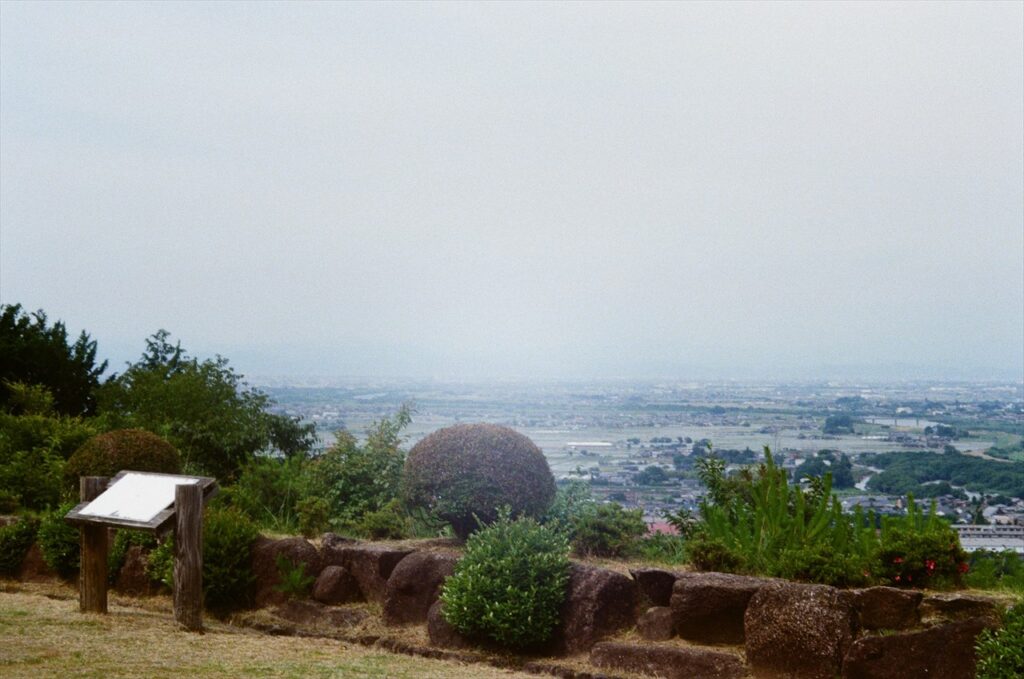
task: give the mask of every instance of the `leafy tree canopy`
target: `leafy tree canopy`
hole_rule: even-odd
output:
[[[311,450],[315,437],[313,425],[303,425],[288,417],[265,412],[271,401],[266,394],[245,384],[226,359],[220,356],[202,361],[187,354],[178,342],[172,345],[168,331],[160,330],[146,340],[146,350],[139,360],[104,385],[100,391],[99,410],[109,426],[121,428],[134,427],[145,429],[167,438],[181,453],[186,469],[213,475],[222,480],[233,479],[245,463],[261,452],[278,451],[286,456],[305,455]]]
[[[44,311],[25,312],[20,304],[0,305],[0,410],[17,413],[21,402],[12,385],[18,383],[25,385],[42,385],[52,396],[52,408],[56,413],[73,416],[94,414],[96,410],[95,390],[99,385],[99,377],[106,370],[107,362],[96,364],[96,343],[83,331],[74,342],[70,342],[65,325],[59,321],[50,326]]]

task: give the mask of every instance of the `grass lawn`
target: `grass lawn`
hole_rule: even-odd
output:
[[[268,636],[205,618],[206,632],[200,635],[177,631],[171,613],[121,605],[111,601],[109,615],[80,614],[77,599],[52,599],[37,593],[0,591],[0,677],[190,677],[427,677],[440,679],[534,677],[478,664],[470,665],[401,655],[327,639]]]

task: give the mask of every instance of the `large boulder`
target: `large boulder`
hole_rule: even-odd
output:
[[[433,552],[415,552],[402,559],[394,569],[387,581],[383,604],[383,615],[385,623],[390,625],[425,622],[430,608],[438,599],[445,579],[454,573],[458,557],[453,554]]]
[[[922,599],[922,592],[880,586],[860,590],[855,593],[854,605],[859,614],[860,625],[865,629],[871,630],[884,629],[904,629],[916,626],[920,620],[919,605]]]
[[[432,603],[427,616],[427,630],[430,641],[433,645],[445,648],[458,649],[469,647],[473,645],[443,618],[443,605],[440,600]]]
[[[719,573],[680,573],[674,584],[671,601],[676,633],[683,638],[704,643],[721,643],[738,644],[744,641],[744,615],[751,597],[770,581],[759,578]]]
[[[588,650],[600,639],[634,624],[637,595],[635,582],[626,575],[612,571],[573,563],[571,567],[566,599],[562,607],[560,624],[555,633],[555,646],[558,651],[570,654]]]
[[[983,618],[997,623],[1000,618],[1000,612],[1006,607],[1007,599],[997,596],[959,592],[931,593],[923,599],[921,606],[921,614],[927,621],[932,622],[966,620],[977,618]]]
[[[33,582],[42,582],[49,581],[57,577],[56,571],[49,567],[44,560],[41,549],[38,542],[32,544],[24,557],[18,572],[18,579],[22,581]]]
[[[313,599],[324,604],[334,605],[362,601],[363,597],[357,581],[343,566],[326,566],[317,578],[313,587],[312,594]]]
[[[325,541],[322,546],[322,555],[324,564],[342,566],[354,577],[364,598],[368,601],[378,602],[383,601],[388,579],[399,562],[414,551],[412,549],[395,547],[386,545]]]
[[[637,622],[637,630],[641,637],[649,641],[662,641],[670,639],[674,634],[674,622],[671,608],[663,606],[656,606],[650,608],[641,615]]]
[[[669,606],[674,584],[679,575],[675,572],[652,568],[630,569],[630,573],[637,584],[638,590],[641,597],[646,598],[650,605],[662,607]]]
[[[117,575],[113,588],[120,593],[133,596],[146,596],[154,594],[158,591],[159,585],[151,580],[147,572],[148,560],[147,555],[139,545],[131,545],[126,552],[123,564]]]
[[[745,676],[744,666],[738,655],[714,649],[691,646],[674,646],[642,645],[612,642],[602,642],[595,645],[590,654],[590,663],[599,667],[658,676],[668,679],[738,679]]]
[[[980,632],[993,624],[989,618],[976,618],[971,620],[955,622],[920,631],[878,636],[862,637],[853,643],[846,655],[842,672],[843,679],[903,679],[907,677],[928,677],[932,679],[972,679],[975,675],[974,641]]]
[[[755,677],[795,677],[811,679],[831,679],[839,673],[844,656],[852,641],[855,625],[852,594],[829,586],[774,582],[764,586],[750,599],[745,616],[745,644],[747,661]]]
[[[256,589],[255,602],[257,607],[283,603],[287,599],[287,595],[277,589],[281,582],[278,564],[278,556],[282,557],[294,567],[303,566],[305,575],[315,577],[320,573],[322,567],[320,555],[313,545],[302,537],[293,537],[276,540],[262,537],[257,540],[252,549],[252,563],[253,573],[256,579]]]

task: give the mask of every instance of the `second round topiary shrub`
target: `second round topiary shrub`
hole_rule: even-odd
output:
[[[122,429],[101,434],[91,438],[73,453],[66,463],[64,471],[65,487],[70,490],[77,489],[79,476],[112,476],[123,470],[176,474],[181,472],[181,459],[177,450],[163,438],[142,429]]]
[[[554,479],[543,453],[529,438],[507,427],[490,424],[467,424],[443,428],[428,435],[411,449],[405,463],[403,475],[403,493],[407,505],[426,509],[449,523],[460,538],[465,539],[480,523],[487,524],[497,519],[497,508],[509,506],[513,515],[542,516],[556,495]]]
[[[536,647],[548,640],[558,623],[560,608],[565,598],[570,570],[569,547],[564,535],[529,518],[512,519],[504,511],[495,523],[473,534],[467,541],[465,555],[458,563],[454,574],[446,580],[441,597],[445,620],[467,637],[491,641],[516,649]]]

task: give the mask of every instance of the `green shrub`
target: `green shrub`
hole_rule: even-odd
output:
[[[278,554],[275,561],[281,582],[274,588],[290,597],[299,598],[307,597],[316,578],[305,573],[306,564],[302,562],[297,564],[293,562],[283,554]]]
[[[1024,676],[1024,601],[1020,601],[1003,615],[1003,628],[996,630],[984,630],[979,636],[976,643],[977,667],[977,679],[1017,679]]]
[[[64,517],[76,504],[69,502],[44,515],[40,524],[37,537],[43,559],[48,566],[57,572],[60,577],[68,578],[76,574],[79,568],[80,560],[80,534],[78,528],[66,522]]]
[[[268,530],[283,533],[296,533],[300,527],[299,504],[310,497],[312,480],[309,472],[310,462],[304,458],[297,456],[290,458],[259,457],[245,464],[236,482],[227,488],[224,494],[226,503],[237,508],[248,516],[258,525]]]
[[[355,526],[355,531],[363,537],[374,539],[399,539],[407,537],[409,533],[409,520],[402,509],[401,503],[396,499],[378,511],[366,512]]]
[[[642,509],[627,510],[617,503],[593,505],[572,517],[571,522],[573,536],[572,545],[574,552],[582,556],[619,557],[624,556],[636,549],[638,540],[647,533],[647,526],[642,517]]]
[[[662,533],[652,533],[636,543],[635,551],[638,557],[644,560],[669,565],[678,565],[688,562],[686,539],[681,536]]]
[[[563,535],[528,518],[511,519],[508,511],[502,511],[495,522],[468,537],[464,558],[457,564],[455,572],[445,583],[442,595],[444,618],[461,633],[471,638],[487,639],[512,648],[534,647],[548,640],[559,620],[559,610],[564,600],[569,576],[568,545]]]
[[[908,500],[907,516],[901,517],[883,517],[880,549],[878,555],[876,572],[888,585],[901,586],[926,587],[961,585],[963,574],[968,570],[967,555],[960,544],[958,535],[947,522],[936,515],[934,500],[927,517],[910,496]]]
[[[121,429],[101,434],[90,439],[69,458],[64,469],[65,486],[69,489],[77,489],[80,476],[104,476],[111,477],[123,470],[177,474],[181,471],[181,460],[179,454],[170,443],[156,435],[140,429]]]
[[[400,449],[402,429],[411,421],[411,410],[404,405],[395,416],[377,421],[368,429],[366,444],[360,445],[348,432],[340,432],[334,445],[315,461],[313,467],[313,495],[326,501],[330,525],[342,531],[351,529],[366,513],[379,511],[399,496],[405,453]]]
[[[299,530],[304,537],[312,537],[324,533],[329,527],[329,504],[324,498],[311,496],[300,499],[296,504],[296,513]]]
[[[255,577],[252,571],[251,547],[260,533],[254,523],[244,514],[232,507],[222,508],[208,507],[205,513],[203,533],[203,579],[204,599],[206,607],[216,613],[224,613],[251,605],[254,593]],[[148,571],[151,578],[173,588],[174,538],[169,534],[149,555]]]
[[[14,575],[18,572],[26,554],[35,540],[38,528],[38,521],[27,517],[22,517],[16,523],[0,527],[0,574],[7,575]]]
[[[1024,559],[1014,551],[990,552],[983,550],[978,550],[969,555],[969,568],[965,580],[967,587],[979,589],[1004,589],[1012,591],[1024,596]]]
[[[413,446],[405,463],[403,483],[404,498],[408,506],[425,508],[450,523],[456,534],[464,540],[481,523],[486,525],[497,519],[497,508],[509,505],[514,515],[541,517],[549,507],[555,495],[554,479],[544,455],[528,438],[508,428],[490,424],[454,425],[434,432]]]

